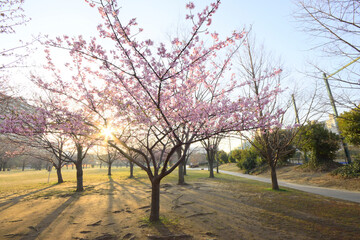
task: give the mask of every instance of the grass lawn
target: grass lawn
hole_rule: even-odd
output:
[[[357,239],[360,234],[360,204],[337,200],[288,189],[277,192],[271,190],[269,184],[217,173],[215,179],[208,178],[208,171],[188,171],[186,178],[187,185],[178,186],[176,172],[162,180],[161,195],[161,211],[162,221],[156,224],[148,222],[151,188],[146,174],[137,167],[134,172],[135,178],[129,179],[129,168],[113,168],[112,177],[107,176],[107,169],[89,168],[84,170],[84,180],[85,192],[76,194],[75,169],[62,170],[65,183],[57,184],[56,171],[51,172],[48,184],[48,171],[13,171],[0,173],[0,212],[2,217],[0,221],[0,239],[56,239],[59,235],[63,239],[160,239],[167,236],[173,239]]]

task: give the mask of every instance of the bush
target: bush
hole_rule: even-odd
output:
[[[336,156],[336,154],[340,147],[339,140],[339,136],[325,128],[325,125],[322,123],[310,123],[307,125],[303,126],[300,132],[299,136],[301,140],[299,148],[303,151],[309,153],[310,158],[307,164],[306,164],[309,168],[316,169],[322,165],[332,165],[333,161]]]
[[[240,169],[245,170],[245,173],[248,173],[258,165],[258,155],[255,150],[249,149],[245,149],[247,150],[242,150],[241,155],[241,157],[238,161],[237,165]]]
[[[338,168],[333,171],[332,174],[333,175],[338,175],[344,178],[355,178],[360,177],[360,156],[358,156],[352,163]]]

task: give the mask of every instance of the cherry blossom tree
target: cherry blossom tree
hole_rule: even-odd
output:
[[[66,98],[65,104],[74,103],[73,109],[81,112],[85,125],[94,128],[99,134],[104,129],[112,134],[107,137],[108,144],[147,173],[152,186],[150,221],[159,221],[160,197],[160,183],[163,178],[175,170],[187,155],[181,154],[172,166],[168,164],[179,149],[183,148],[183,153],[187,152],[191,143],[197,142],[218,134],[233,131],[242,131],[273,124],[272,120],[276,118],[277,113],[263,114],[262,119],[255,121],[259,107],[250,97],[238,95],[238,90],[249,83],[235,80],[235,76],[231,74],[231,60],[234,54],[241,46],[245,32],[234,32],[223,40],[216,32],[208,32],[213,17],[221,2],[216,1],[197,14],[192,14],[196,6],[192,3],[186,4],[189,14],[185,17],[192,25],[188,37],[183,39],[175,38],[168,43],[155,44],[152,39],[138,40],[136,36],[142,32],[142,28],[137,28],[136,18],[125,24],[119,19],[119,7],[116,1],[110,0],[100,2],[89,1],[90,6],[97,7],[105,23],[98,25],[100,40],[93,37],[89,42],[80,36],[76,38],[65,36],[47,42],[48,46],[69,50],[72,61],[65,64],[67,74],[62,74],[61,68],[54,61],[50,49],[47,50],[47,69],[52,73],[53,81],[46,81],[37,75],[33,77],[34,82],[41,87]],[[264,104],[272,100],[279,90],[276,88],[265,93],[261,97]],[[114,44],[110,50],[105,42]],[[187,138],[181,137],[187,132]],[[73,136],[79,136],[78,132]],[[69,73],[73,74],[66,78]]]
[[[98,159],[102,162],[106,163],[108,166],[108,175],[111,176],[111,168],[113,163],[117,160],[118,160],[120,155],[118,151],[115,150],[117,149],[111,148],[110,150],[110,147],[107,143],[105,147],[103,145],[102,149],[103,148],[106,150],[102,152],[100,152],[101,147],[96,153]],[[105,155],[104,153],[105,152]]]
[[[38,107],[32,106],[29,108],[15,108],[1,115],[0,130],[1,134],[6,134],[14,141],[40,150],[44,150],[52,155],[53,157],[39,153],[34,154],[35,157],[49,162],[57,169],[58,179],[59,183],[63,182],[61,173],[61,169],[65,163],[71,162],[75,164],[77,171],[77,191],[83,191],[83,178],[82,163],[94,140],[88,136],[92,134],[91,128],[84,124],[85,117],[80,110],[72,108],[63,103],[63,98],[54,96],[54,95],[45,100],[40,98],[33,102]]]
[[[253,36],[249,35],[246,38],[246,45],[243,54],[239,54],[238,60],[239,74],[243,79],[247,79],[249,83],[247,91],[247,95],[253,98],[258,110],[255,117],[256,121],[266,121],[262,126],[256,129],[249,134],[240,133],[242,137],[246,139],[255,149],[261,157],[268,165],[271,171],[272,190],[280,190],[277,179],[276,168],[279,161],[293,152],[294,152],[295,138],[300,130],[299,126],[305,124],[310,115],[310,113],[313,109],[314,100],[316,93],[307,99],[307,105],[302,104],[307,107],[307,111],[302,111],[301,117],[298,114],[297,124],[293,121],[289,112],[291,104],[287,96],[278,94],[270,101],[266,100],[268,94],[272,95],[270,90],[280,87],[280,84],[284,79],[279,69],[278,74],[274,74],[271,69],[277,68],[274,64],[274,58],[267,53],[264,48],[257,45]],[[277,117],[276,121],[268,122],[270,118],[264,117],[270,114]]]
[[[24,2],[24,0],[3,0],[1,1],[0,2],[0,33],[3,34],[10,34],[15,33],[15,27],[23,24],[27,22],[28,21],[25,15],[23,14],[24,10],[22,9],[22,5]]]
[[[209,138],[202,140],[201,143],[204,148],[206,151],[207,159],[209,166],[210,175],[209,176],[210,178],[214,178],[214,164],[217,157],[218,147],[221,141],[224,137],[225,136],[220,135],[216,135]]]
[[[12,143],[9,139],[5,138],[7,139],[2,139],[2,141],[0,143],[0,171],[5,171],[8,166],[9,161],[19,156],[23,156],[26,149],[23,145],[17,144]]]

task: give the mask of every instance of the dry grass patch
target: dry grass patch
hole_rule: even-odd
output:
[[[112,177],[106,176],[106,170],[88,170],[84,171],[87,176],[85,183],[86,189],[83,193],[75,193],[75,181],[69,179],[63,184],[57,185],[53,183],[32,188],[25,195],[22,191],[0,199],[0,212],[3,217],[0,221],[0,239],[57,239],[59,235],[63,239],[231,239],[355,239],[360,233],[360,204],[345,202],[288,189],[279,192],[269,190],[270,185],[219,173],[215,179],[208,179],[208,171],[190,171],[186,179],[187,185],[180,186],[176,184],[176,173],[164,179],[161,189],[161,222],[151,223],[146,220],[150,209],[150,185],[146,176],[137,170],[135,179],[128,179],[128,169],[116,169]],[[8,194],[9,189],[0,193],[4,196]]]

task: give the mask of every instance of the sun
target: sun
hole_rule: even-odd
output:
[[[101,129],[101,136],[102,134],[105,138],[106,139],[112,138],[113,134],[113,128],[109,126],[107,127],[105,127]]]

